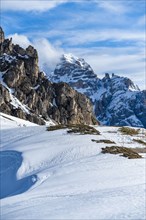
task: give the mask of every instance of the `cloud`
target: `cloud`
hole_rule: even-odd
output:
[[[43,38],[41,39],[37,39],[33,41],[34,48],[35,47],[38,51],[39,55],[39,60],[41,68],[45,71],[49,72],[54,70],[57,63],[58,63],[61,56],[64,52],[60,47],[56,45],[56,46],[51,44],[47,39]]]
[[[25,48],[29,46],[29,45],[33,43],[31,42],[30,42],[28,38],[24,35],[20,35],[16,33],[15,34],[9,35],[8,38],[11,38],[12,36],[13,42],[14,44],[18,44],[22,46],[21,47]]]
[[[37,11],[41,12],[49,10],[59,5],[67,2],[69,0],[53,0],[49,1],[37,0],[19,0],[2,0],[1,3],[1,10],[4,11],[33,11]]]
[[[125,5],[121,3],[123,2],[117,1],[98,1],[97,3],[99,8],[101,8],[109,12],[118,14],[122,14],[126,12],[127,12],[128,8],[127,10],[127,7],[123,6]]]
[[[19,44],[21,47],[26,48],[30,45],[35,46],[33,47],[37,49],[39,56],[39,64],[41,69],[45,71],[46,70],[47,72],[52,71],[53,71],[61,56],[64,52],[59,46],[60,44],[60,42],[58,42],[55,44],[54,45],[50,43],[47,39],[43,38],[37,39],[30,41],[27,36],[23,35],[20,35],[16,33],[15,34],[7,36],[9,38],[13,37],[12,38],[12,40],[14,44]]]
[[[96,74],[101,78],[103,77],[105,72],[109,72],[110,73],[114,72],[115,74],[131,78],[140,88],[144,89],[145,87],[144,83],[145,73],[145,63],[144,59],[145,59],[144,49],[138,45],[129,47],[115,47],[117,48],[109,47],[110,48],[104,47],[97,47],[85,48],[87,47],[82,48],[74,47],[75,48],[68,47],[67,49],[63,49],[60,41],[53,44],[45,38],[41,38],[30,41],[27,36],[23,35],[16,34],[8,36],[13,38],[13,42],[16,44],[20,44],[21,46],[26,48],[29,44],[33,45],[38,51],[39,57],[39,62],[41,69],[48,73],[52,72],[55,68],[56,64],[58,63],[60,58],[63,53],[73,53],[74,55],[85,59],[86,62],[90,64]]]
[[[112,41],[119,41],[117,42],[124,41],[144,41],[145,39],[145,35],[144,31],[130,30],[132,31],[117,29],[109,29],[103,30],[87,30],[83,31],[77,30],[79,31],[73,31],[68,34],[68,36],[66,36],[65,41],[65,43],[72,45],[78,45],[90,43],[94,42],[107,41],[107,40]],[[65,34],[67,35],[67,33]]]
[[[71,52],[73,53],[77,56],[84,58],[91,66],[99,78],[103,77],[105,72],[114,73],[118,75],[127,77],[133,80],[135,84],[136,84],[142,89],[146,89],[144,84],[145,78],[145,64],[144,57],[145,59],[144,49],[142,49],[137,47],[133,47],[121,48],[123,47],[116,48],[96,47],[98,48],[80,49],[75,49]]]

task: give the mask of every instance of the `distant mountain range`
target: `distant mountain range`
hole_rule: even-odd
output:
[[[128,78],[118,76],[113,73],[111,77],[107,72],[103,79],[98,78],[91,67],[84,59],[76,57],[71,54],[64,54],[61,58],[54,71],[54,72],[49,75],[49,79],[54,82],[64,82],[68,83],[71,87],[85,95],[90,98],[94,106],[94,111],[97,118],[103,125],[127,126],[146,127],[146,90],[142,91]]]

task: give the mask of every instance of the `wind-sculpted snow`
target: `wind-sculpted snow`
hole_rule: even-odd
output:
[[[7,197],[12,196],[23,193],[24,192],[28,190],[37,180],[37,176],[35,175],[29,176],[25,178],[18,180],[17,177],[17,172],[22,163],[23,160],[22,155],[20,152],[14,151],[10,150],[12,151],[1,151],[0,154],[0,161],[1,165],[0,174],[0,181],[1,185],[0,190],[0,199]]]
[[[134,142],[133,139],[137,139],[142,137],[145,142],[144,135],[145,130],[138,135],[133,136],[125,135],[118,131],[118,127],[113,127],[95,126],[96,129],[100,131],[100,135],[92,135],[68,134],[66,129],[51,131],[47,131],[46,126],[21,127],[15,123],[18,119],[13,117],[13,122],[3,117],[1,119],[2,128],[2,141],[1,145],[3,154],[5,151],[7,156],[6,162],[3,166],[7,171],[7,167],[13,165],[8,174],[14,173],[13,178],[9,179],[7,185],[11,182],[18,184],[20,191],[25,188],[24,192],[18,195],[15,190],[15,196],[9,196],[1,200],[1,220],[28,220],[34,219],[38,220],[45,219],[49,220],[56,219],[60,220],[63,219],[82,219],[103,219],[116,220],[121,219],[128,220],[132,219],[145,220],[145,198],[146,194],[145,187],[145,155],[142,154],[143,158],[130,160],[118,155],[102,154],[100,149],[108,145],[104,143],[97,143],[91,139],[100,140],[104,139],[114,141],[119,146],[129,147],[133,148],[138,147],[144,147],[139,143]],[[22,124],[28,124],[23,119]],[[8,158],[8,152],[13,156]],[[11,127],[14,122],[14,128]],[[36,181],[34,185],[33,179]]]

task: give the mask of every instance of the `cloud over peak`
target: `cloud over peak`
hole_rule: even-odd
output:
[[[26,48],[30,45],[35,46],[33,47],[37,49],[39,56],[39,63],[42,70],[46,70],[47,67],[47,71],[53,71],[61,56],[64,52],[60,47],[52,44],[45,38],[38,38],[31,41],[29,39],[27,36],[18,34],[19,33],[14,33],[16,34],[9,35],[8,38],[10,38],[12,37],[14,45],[15,44],[19,44],[21,47]]]

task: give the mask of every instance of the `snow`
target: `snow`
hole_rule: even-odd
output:
[[[22,111],[28,114],[30,114],[29,108],[25,105],[20,102],[12,93],[14,92],[12,88],[11,90],[3,80],[3,74],[5,73],[1,72],[0,73],[0,82],[9,92],[11,100],[11,103],[14,107],[15,108],[17,109],[18,108],[22,109]]]
[[[15,59],[16,61],[16,56],[12,56],[5,53],[4,52],[3,56],[0,57],[0,60],[1,58],[3,62],[3,60],[9,62],[7,63],[12,63]]]
[[[76,63],[76,62],[79,58],[70,53],[68,54],[63,54],[62,59],[64,59],[68,62],[71,63]]]
[[[39,84],[34,87],[31,88],[35,90],[36,90],[41,86]]]
[[[6,168],[2,167],[2,171],[8,174],[15,171],[16,178],[11,181],[14,183],[13,196],[9,196],[1,200],[1,220],[18,219],[31,219],[105,219],[128,219],[136,219],[140,220],[145,219],[145,154],[143,159],[135,159],[131,160],[115,155],[102,154],[101,149],[106,144],[97,144],[90,139],[108,139],[116,141],[117,145],[122,145],[122,135],[118,131],[118,127],[96,127],[101,133],[101,135],[89,135],[67,134],[66,129],[54,131],[46,131],[46,126],[34,126],[29,125],[25,122],[27,127],[19,127],[20,121],[16,117],[8,116],[1,114],[1,155],[5,155],[5,161],[10,160],[8,152],[13,154],[13,163],[10,170],[6,172]],[[133,137],[126,136],[124,142],[125,146],[132,147],[142,147],[141,145],[132,141]],[[22,155],[22,161],[16,167],[14,158],[20,159]],[[20,180],[23,183],[21,188]]]
[[[137,108],[142,110],[143,106],[143,102],[142,98],[143,94],[140,95],[140,90],[137,85],[136,85],[129,79],[125,77],[121,77],[117,75],[112,74],[111,77],[107,72],[103,78],[104,79],[99,79],[90,66],[84,59],[81,59],[71,54],[64,54],[55,69],[50,75],[49,79],[53,82],[65,82],[69,84],[73,88],[79,92],[86,95],[93,103],[93,107],[95,111],[97,119],[103,124],[108,125],[127,125],[131,126],[144,127],[143,120],[141,123],[140,114],[140,110],[139,110],[137,115],[135,110],[141,102],[141,107]],[[119,117],[122,113],[124,118]],[[117,113],[117,118],[115,118],[115,112]],[[138,96],[142,96],[138,100]]]
[[[18,54],[18,57],[25,59],[28,59],[30,57],[28,55],[24,55]]]
[[[53,106],[57,107],[56,101],[54,97],[53,100]]]
[[[23,127],[34,126],[38,126],[38,125],[28,121],[18,118],[17,118],[13,116],[8,115],[4,113],[0,112],[0,126],[2,130],[5,129],[14,128]]]

